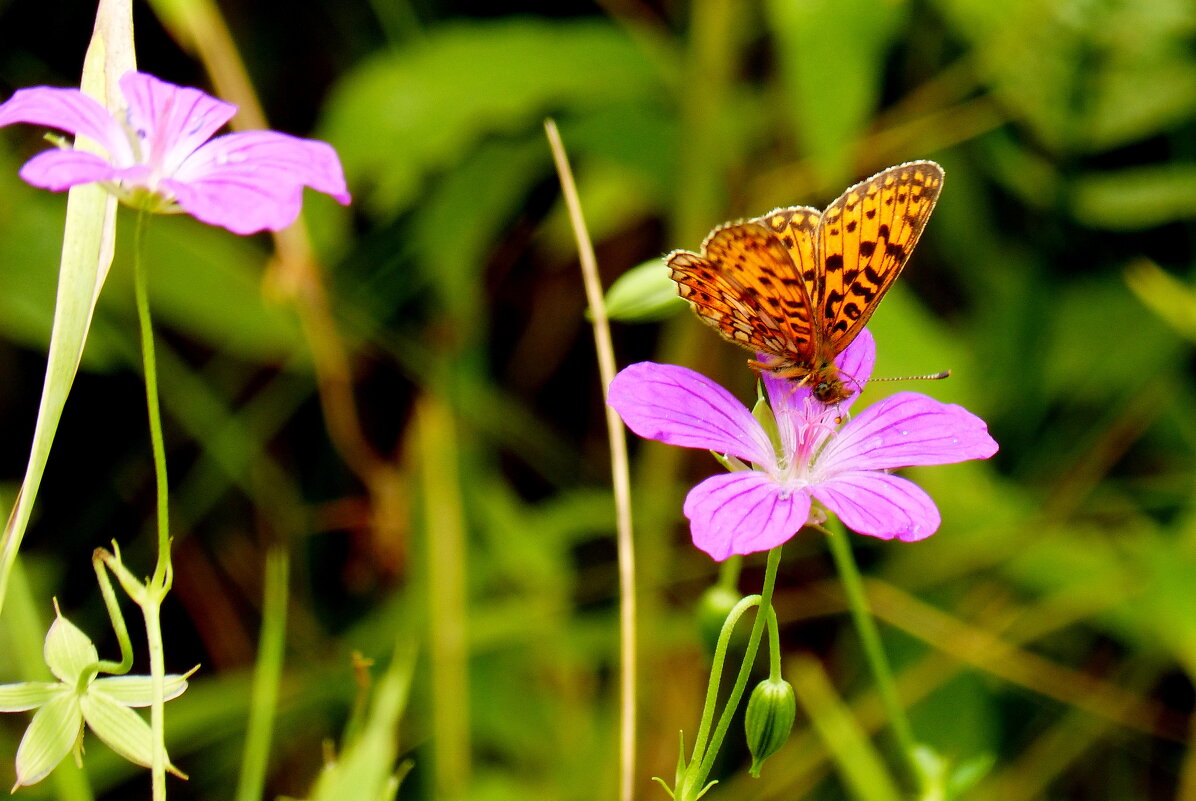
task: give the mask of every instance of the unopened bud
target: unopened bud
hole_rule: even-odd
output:
[[[715,585],[703,592],[698,601],[696,609],[696,618],[700,637],[708,653],[713,653],[716,648],[721,632],[728,616],[742,598],[738,593],[725,586]]]
[[[763,762],[782,747],[789,737],[796,715],[795,693],[790,683],[780,678],[764,680],[754,688],[748,704],[745,719],[746,740],[753,759],[750,772],[753,777],[758,777]]]

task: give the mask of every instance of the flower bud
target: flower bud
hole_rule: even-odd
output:
[[[699,598],[696,609],[696,618],[700,638],[708,653],[713,653],[716,648],[721,632],[728,615],[742,598],[738,593],[726,586],[716,585],[708,588]],[[733,635],[732,643],[736,644],[746,636],[741,634],[736,639]]]
[[[746,740],[753,758],[750,772],[753,777],[758,777],[763,761],[780,749],[788,739],[796,716],[796,703],[794,689],[786,680],[769,678],[757,685],[753,691],[748,704],[745,719]]]

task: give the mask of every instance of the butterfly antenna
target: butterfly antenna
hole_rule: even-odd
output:
[[[899,377],[892,377],[872,378],[871,381],[895,381],[918,380],[941,380],[950,377],[952,371],[948,369],[937,373],[917,376]]]

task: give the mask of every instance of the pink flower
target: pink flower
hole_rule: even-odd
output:
[[[43,125],[91,138],[107,152],[107,158],[83,151],[63,148],[44,152],[27,161],[19,175],[30,184],[59,192],[76,185],[100,182],[129,204],[159,212],[183,211],[206,223],[222,226],[240,235],[285,228],[299,216],[304,185],[330,195],[344,206],[351,202],[338,156],[329,144],[270,131],[240,132],[211,138],[234,114],[237,107],[192,88],[180,87],[139,72],[128,72],[119,81],[128,108],[115,115],[77,89],[38,87],[19,90],[0,107],[0,126],[16,123]]]
[[[827,406],[813,398],[808,388],[783,379],[763,378],[775,420],[777,443],[747,408],[722,387],[694,371],[678,366],[642,362],[623,369],[610,384],[608,402],[637,435],[678,446],[708,449],[727,456],[740,469],[706,479],[690,490],[684,505],[695,545],[720,562],[731,555],[770,550],[790,539],[811,517],[812,500],[817,500],[856,532],[883,539],[922,540],[937,531],[941,517],[931,498],[914,483],[889,472],[904,466],[945,464],[990,457],[998,448],[982,420],[959,406],[941,403],[919,393],[903,392],[884,399],[842,424],[858,392],[840,404]],[[875,359],[875,342],[866,328],[836,361],[843,375],[852,376],[860,391],[870,377]]]

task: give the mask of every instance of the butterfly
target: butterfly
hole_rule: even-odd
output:
[[[701,255],[683,250],[671,252],[666,259],[680,296],[690,302],[697,315],[729,341],[762,355],[747,362],[753,370],[809,386],[814,396],[827,405],[839,402],[853,394],[833,361],[864,328],[880,301],[907,263],[941,192],[944,170],[932,161],[917,161],[891,167],[849,188],[823,211],[810,207],[779,208],[759,218],[717,227],[703,242]]]

